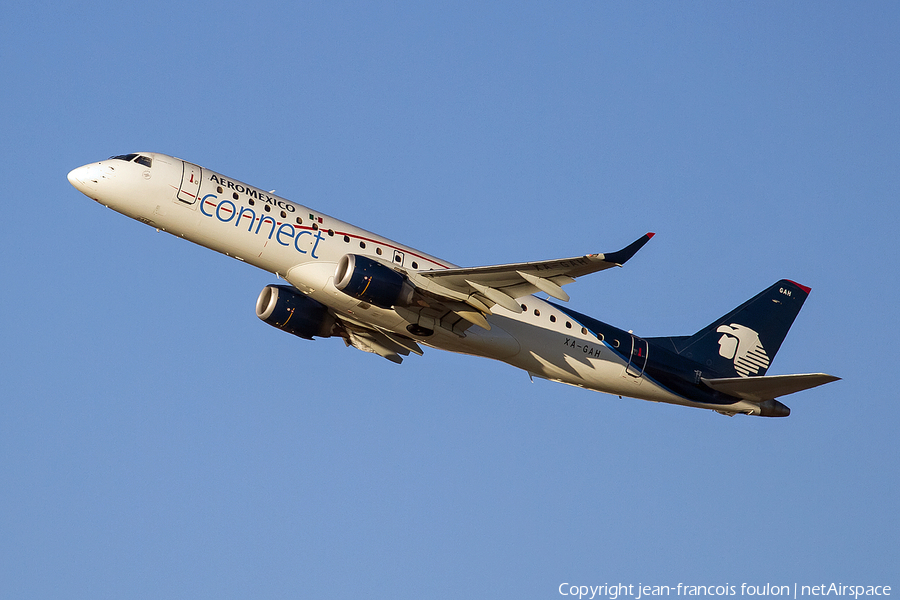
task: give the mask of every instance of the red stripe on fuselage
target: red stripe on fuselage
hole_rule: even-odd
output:
[[[380,240],[370,238],[346,232],[335,231],[335,235],[345,236],[362,241],[368,242],[389,248],[435,264],[442,268],[447,269],[448,267],[431,259],[404,248],[398,247]],[[315,227],[307,227],[295,224],[292,224],[295,230],[306,230],[313,231],[322,229]],[[211,202],[207,200],[206,204],[212,208],[218,210],[219,204]],[[265,215],[255,218],[245,214],[244,217],[254,218],[254,222],[258,219],[263,219]],[[235,211],[225,206],[224,210],[231,212]],[[276,222],[276,226],[280,227],[283,222]]]

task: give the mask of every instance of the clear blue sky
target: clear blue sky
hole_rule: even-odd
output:
[[[566,3],[187,3],[149,2],[16,4],[0,9],[0,150],[4,189],[0,266],[5,291],[0,303],[0,598],[559,598],[559,584],[825,584],[900,585],[897,413],[900,103],[900,7],[890,2]],[[125,218],[85,198],[65,181],[70,168],[138,149],[175,154],[466,266],[545,259],[618,249],[648,230],[659,233],[626,267],[585,278],[567,288],[571,307],[645,336],[690,334],[783,276],[814,288],[769,373],[830,372],[844,380],[787,399],[794,412],[788,419],[745,418],[618,398],[542,381],[495,362],[431,350],[398,366],[330,339],[306,342],[267,327],[252,314],[257,293],[274,277]]]

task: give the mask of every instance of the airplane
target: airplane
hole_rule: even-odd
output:
[[[423,346],[499,360],[541,378],[614,395],[711,410],[727,415],[788,416],[791,410],[776,398],[840,379],[824,373],[766,375],[768,369],[811,289],[784,278],[693,335],[673,337],[641,337],[560,305],[570,297],[561,287],[589,274],[623,265],[655,235],[649,232],[618,251],[551,260],[476,267],[461,267],[201,166],[165,154],[144,152],[119,155],[74,169],[68,175],[69,182],[86,196],[121,214],[269,272],[288,283],[267,285],[256,300],[256,315],[265,323],[304,339],[339,337],[348,345],[398,363],[411,353],[421,356]]]

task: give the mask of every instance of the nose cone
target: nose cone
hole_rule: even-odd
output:
[[[88,194],[89,189],[91,189],[88,184],[90,181],[90,175],[91,165],[85,165],[72,170],[68,173],[67,178],[71,185],[83,193]]]

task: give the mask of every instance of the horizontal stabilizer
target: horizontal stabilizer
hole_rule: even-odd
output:
[[[717,391],[753,402],[761,402],[815,387],[838,380],[841,378],[819,372],[818,374],[798,374],[767,376],[702,379],[703,383]]]

